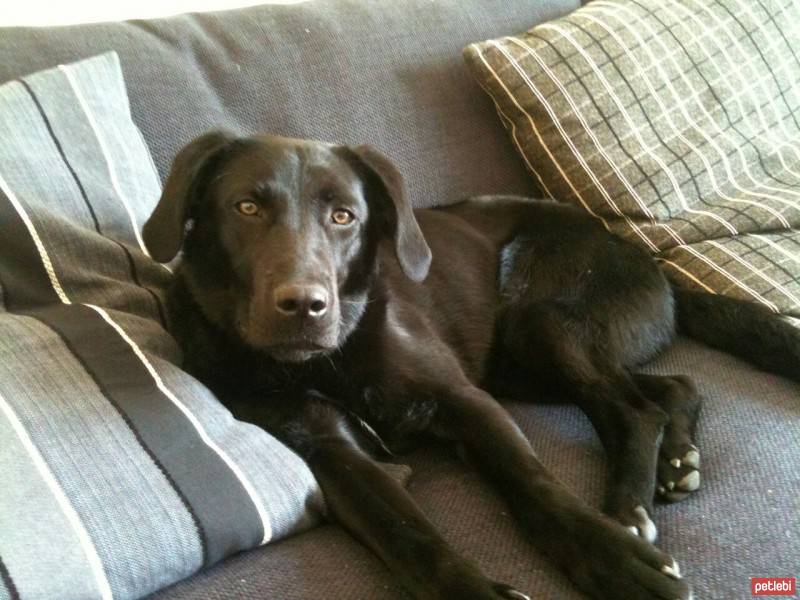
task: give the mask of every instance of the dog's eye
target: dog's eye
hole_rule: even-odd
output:
[[[338,225],[347,225],[354,221],[355,217],[353,213],[349,210],[340,208],[334,211],[333,212],[331,217],[333,222]]]
[[[248,200],[244,200],[237,203],[236,206],[237,210],[242,214],[246,216],[252,216],[256,215],[259,211],[258,205],[254,202]]]

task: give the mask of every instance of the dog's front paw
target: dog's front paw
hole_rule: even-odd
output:
[[[578,587],[592,598],[600,600],[691,600],[691,590],[682,578],[676,561],[637,535],[633,535],[623,527],[604,516],[577,523],[571,535],[573,542],[565,556],[573,556],[563,567],[570,578]]]

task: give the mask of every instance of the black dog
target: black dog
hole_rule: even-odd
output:
[[[412,211],[404,196],[401,175],[386,158],[370,147],[353,148],[268,136],[241,139],[213,132],[194,141],[177,156],[158,207],[144,228],[144,238],[154,258],[166,263],[185,250],[171,290],[170,311],[174,332],[185,351],[186,368],[213,389],[237,417],[261,425],[295,449],[310,464],[335,518],[380,557],[415,597],[451,599],[526,598],[522,593],[487,579],[475,565],[455,553],[420,512],[402,486],[362,449],[375,442],[395,448],[409,440],[433,436],[458,443],[504,497],[532,540],[589,596],[605,599],[687,599],[691,594],[674,561],[650,543],[657,535],[650,516],[654,496],[676,501],[699,488],[699,454],[692,437],[700,402],[688,379],[634,374],[629,369],[650,358],[671,341],[677,316],[689,333],[744,355],[767,368],[797,377],[800,370],[800,333],[752,305],[686,292],[674,294],[650,256],[606,231],[596,221],[567,205],[507,197],[473,199],[444,209]],[[524,435],[490,393],[536,398],[544,387],[578,403],[595,425],[609,456],[611,481],[605,516],[574,497],[543,468]]]

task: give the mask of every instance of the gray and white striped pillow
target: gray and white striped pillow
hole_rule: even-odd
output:
[[[111,53],[7,82],[0,87],[0,357],[0,598],[45,599],[137,598],[180,579],[228,555],[276,539],[311,525],[320,497],[311,473],[298,457],[258,427],[236,421],[205,387],[177,367],[180,352],[164,327],[163,292],[171,273],[148,257],[138,229],[160,196],[158,177],[140,133],[132,121],[118,57]]]
[[[775,311],[800,318],[800,133],[800,3],[790,0],[595,0],[564,18],[537,26],[523,34],[474,44],[465,49],[465,58],[482,86],[490,95],[515,144],[545,194],[581,205],[615,232],[656,253],[670,276],[684,285],[761,302]]]

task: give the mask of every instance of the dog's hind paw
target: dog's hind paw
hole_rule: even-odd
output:
[[[691,493],[699,489],[701,483],[700,466],[700,455],[697,447],[692,444],[682,444],[680,449],[667,447],[666,443],[662,446],[658,469],[657,498],[669,502],[681,501]]]
[[[659,452],[657,472],[656,498],[666,502],[681,501],[700,488],[701,481],[700,467],[701,461],[700,452],[694,442],[694,434],[701,402],[694,384],[689,378],[682,376],[671,376],[672,385],[669,396],[664,401],[670,420],[665,429]]]

